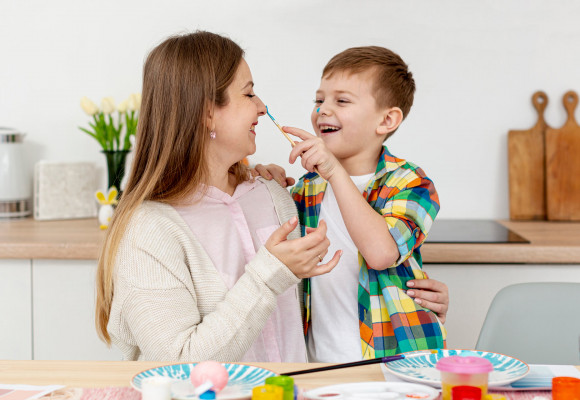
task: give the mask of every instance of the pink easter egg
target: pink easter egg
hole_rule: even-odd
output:
[[[196,387],[208,381],[212,382],[213,386],[212,390],[219,393],[227,384],[229,376],[227,370],[221,363],[214,361],[204,361],[199,363],[192,369],[190,377],[192,383]]]

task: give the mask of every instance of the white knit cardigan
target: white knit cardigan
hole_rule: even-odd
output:
[[[114,279],[114,293],[108,328],[113,344],[120,348],[126,360],[148,360],[178,362],[191,362],[211,359],[224,362],[237,362],[252,345],[276,306],[277,296],[295,285],[297,297],[297,308],[301,297],[298,288],[299,279],[263,246],[245,267],[245,272],[229,291],[220,275],[184,220],[171,206],[157,202],[144,202],[136,211],[127,226],[116,257]],[[263,181],[268,187],[281,225],[297,213],[295,205],[288,192],[273,181]],[[288,238],[300,237],[298,226]],[[297,331],[302,335],[302,326],[296,326]]]

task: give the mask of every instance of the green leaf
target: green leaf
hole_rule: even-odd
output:
[[[101,146],[104,150],[105,148],[105,144],[97,135],[92,132],[91,132],[84,128],[80,127],[79,128],[79,129],[85,132],[95,139]]]
[[[110,141],[111,147],[117,150],[119,149],[119,137],[120,133],[118,129],[115,126],[115,124],[111,114],[109,114],[108,119],[108,127],[110,136]],[[116,144],[116,149],[115,147]]]
[[[79,127],[79,129],[83,131],[84,132],[85,132],[94,138],[97,139],[97,138],[96,134],[82,127]]]

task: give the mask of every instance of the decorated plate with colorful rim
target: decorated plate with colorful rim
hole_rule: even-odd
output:
[[[494,387],[507,385],[517,380],[522,378],[529,373],[530,369],[526,363],[512,357],[502,354],[484,351],[468,350],[456,350],[444,349],[436,352],[424,351],[419,351],[403,353],[406,358],[394,361],[384,364],[387,370],[391,373],[405,380],[415,382],[426,384],[437,387],[441,386],[440,372],[435,368],[437,361],[441,358],[449,356],[471,356],[482,357],[490,361],[494,369],[489,376],[488,386]]]
[[[412,399],[433,400],[439,398],[439,391],[429,386],[404,382],[360,382],[356,383],[350,383],[327,386],[310,390],[304,393],[305,398],[309,400],[359,400],[378,399],[407,400]]]
[[[230,363],[222,363],[228,373],[229,377],[227,385],[223,390],[217,393],[217,399],[223,400],[246,399],[251,398],[253,388],[264,384],[266,378],[278,375],[275,372],[265,369],[249,365]],[[167,365],[146,370],[137,374],[132,378],[131,383],[132,387],[141,392],[143,380],[152,377],[168,377],[175,380],[172,386],[172,398],[178,400],[196,399],[199,397],[193,393],[194,388],[190,380],[190,372],[197,363],[186,363],[182,364]]]

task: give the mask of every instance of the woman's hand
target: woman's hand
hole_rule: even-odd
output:
[[[449,304],[448,286],[442,282],[432,279],[419,279],[417,280],[411,280],[407,282],[408,289],[406,293],[411,297],[420,305],[435,312],[442,323],[445,323],[447,313]]]
[[[293,186],[295,183],[295,179],[291,177],[286,177],[286,171],[282,167],[275,164],[262,165],[257,163],[251,171],[253,176],[260,176],[267,180],[273,179],[278,182],[281,186],[285,188],[289,186]]]
[[[287,237],[294,229],[298,223],[298,217],[292,217],[292,218],[275,231],[274,231],[265,244],[266,249],[283,263],[299,278],[307,278],[324,274],[330,272],[337,264],[342,254],[341,250],[337,251],[329,262],[325,264],[321,264],[322,260],[327,253],[330,242],[326,236],[327,227],[325,221],[321,220],[317,229],[311,228],[307,229],[307,235],[298,239],[288,240]]]

